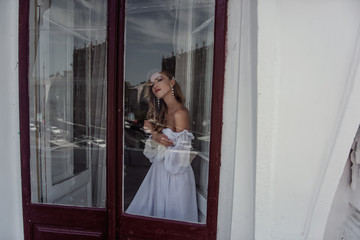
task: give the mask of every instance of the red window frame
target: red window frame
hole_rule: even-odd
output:
[[[223,101],[224,78],[225,66],[227,19],[227,0],[216,0],[215,11],[215,23],[213,77],[211,117],[211,131],[209,177],[208,188],[207,219],[206,224],[188,223],[170,220],[136,216],[127,214],[122,211],[122,195],[123,137],[123,92],[124,40],[125,0],[108,0],[108,64],[107,69],[108,73],[107,160],[107,204],[105,209],[76,207],[31,203],[30,174],[29,98],[28,85],[29,50],[29,0],[19,0],[19,99],[21,159],[24,232],[25,239],[44,239],[55,236],[67,239],[82,239],[81,236],[90,236],[96,239],[216,239],[221,148]]]

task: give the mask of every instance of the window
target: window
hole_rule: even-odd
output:
[[[210,132],[211,118],[211,102],[214,38],[214,24],[215,0],[202,1],[190,0],[184,1],[141,1],[127,0],[126,5],[125,36],[124,115],[124,210],[131,213],[147,215],[202,223],[206,222]],[[164,161],[156,156],[148,158],[144,154],[147,150],[146,145],[150,143],[148,134],[143,129],[144,121],[148,119],[149,100],[147,94],[150,77],[156,72],[167,72],[171,81],[174,76],[174,83],[176,97],[184,98],[183,107],[189,111],[190,122],[187,134],[193,139],[188,142],[190,148],[186,159],[185,153],[177,153],[181,147],[178,139],[183,139],[185,134],[175,129],[167,131],[175,126],[170,121],[161,128],[168,129],[162,131],[175,137],[176,145],[166,152],[170,159],[165,156],[164,165],[167,171],[163,172],[156,169],[157,160]],[[173,106],[179,108],[177,104],[166,104],[162,96],[158,104],[154,102],[156,106],[155,113]],[[190,165],[184,174],[185,168],[174,169],[178,166],[167,167],[170,161],[174,162],[183,157],[181,164]],[[141,210],[145,203],[141,203],[145,193],[151,202],[151,206],[147,203],[147,210]],[[176,198],[176,208],[182,208],[180,213],[169,213],[176,210],[171,207],[172,198]],[[155,210],[163,204],[167,205],[165,212]],[[166,174],[167,179],[157,179],[158,174]],[[160,154],[164,149],[159,146],[154,154]],[[181,215],[187,211],[193,215],[185,217]],[[186,190],[179,189],[186,181]],[[153,181],[168,181],[158,185]],[[193,204],[184,204],[192,200]],[[161,188],[168,188],[167,193]]]
[[[107,46],[106,39],[106,1],[93,1],[87,5],[80,1],[39,1],[36,6],[36,1],[31,1],[30,12],[30,17],[37,20],[30,22],[29,33],[30,40],[29,75],[30,147],[31,198],[34,203],[60,204],[78,206],[84,206],[105,207],[106,191],[105,173],[106,159],[106,73]]]
[[[186,231],[186,239],[216,239],[217,200],[220,159],[223,85],[225,56],[226,0],[175,0],[171,1],[149,0],[70,0],[19,0],[19,72],[21,151],[25,239],[183,239]],[[127,211],[150,167],[150,162],[142,155],[150,134],[144,128],[149,102],[142,90],[160,82],[159,78],[149,82],[154,72],[161,75],[166,71],[170,72],[181,89],[185,100],[182,108],[190,119],[184,128],[193,139],[184,145],[194,178],[192,185],[196,201],[196,218],[192,220],[132,213]],[[169,128],[175,135],[184,132],[175,130],[179,125],[166,122],[164,129]],[[160,97],[160,104],[164,104],[164,99]]]

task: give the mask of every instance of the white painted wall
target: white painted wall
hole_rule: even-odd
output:
[[[360,120],[360,82],[358,70],[360,53],[358,44],[359,40],[360,13],[359,2],[352,0],[342,1],[338,0],[294,1],[264,0],[252,1],[240,0],[229,0],[228,16],[227,57],[225,83],[222,149],[222,162],[220,176],[219,215],[218,239],[312,239],[317,240],[323,238],[326,222],[337,186],[344,168],[353,138]],[[257,73],[252,71],[257,64]]]
[[[332,201],[348,155],[354,135],[360,122],[360,75],[359,71],[360,50],[359,46],[360,2],[355,0],[324,0],[304,1],[258,0],[258,87],[256,195],[255,218],[255,238],[263,240],[272,239],[322,239]]]
[[[18,240],[23,239],[22,208],[21,189],[20,160],[19,127],[18,80],[18,64],[17,66],[18,57],[18,1],[0,1],[0,34],[1,32],[0,51],[1,55],[0,60],[1,85],[0,90],[0,110],[1,114],[0,121],[0,156],[0,190],[1,194],[0,201],[0,239],[13,240]]]

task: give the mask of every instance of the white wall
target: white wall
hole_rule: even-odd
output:
[[[0,91],[0,110],[1,114],[0,121],[0,131],[1,135],[0,140],[0,190],[1,194],[0,201],[0,239],[13,240],[18,240],[23,239],[22,208],[21,189],[20,161],[19,128],[19,123],[18,84],[18,67],[17,63],[18,57],[18,1],[0,1],[0,25],[1,39],[0,50],[1,54],[0,61],[1,84]]]
[[[225,81],[222,150],[222,161],[220,175],[219,213],[218,239],[322,239],[332,201],[347,158],[355,132],[360,121],[360,81],[358,71],[360,53],[358,44],[359,40],[360,7],[358,1],[352,0],[343,1],[339,0],[292,1],[266,0],[251,1],[243,0],[229,0],[228,15],[227,55]]]
[[[257,151],[255,226],[255,238],[263,240],[270,239],[322,239],[332,201],[350,149],[354,135],[360,122],[360,45],[359,27],[360,21],[360,2],[355,0],[315,0],[311,1],[287,0],[258,0],[258,84]]]

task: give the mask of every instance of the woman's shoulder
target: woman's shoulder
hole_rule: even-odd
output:
[[[174,112],[174,116],[176,132],[180,132],[184,130],[188,130],[190,127],[190,115],[188,109],[183,106],[182,106]]]
[[[189,110],[184,106],[179,107],[174,113],[174,117],[176,118],[187,117],[190,115],[189,112]]]

